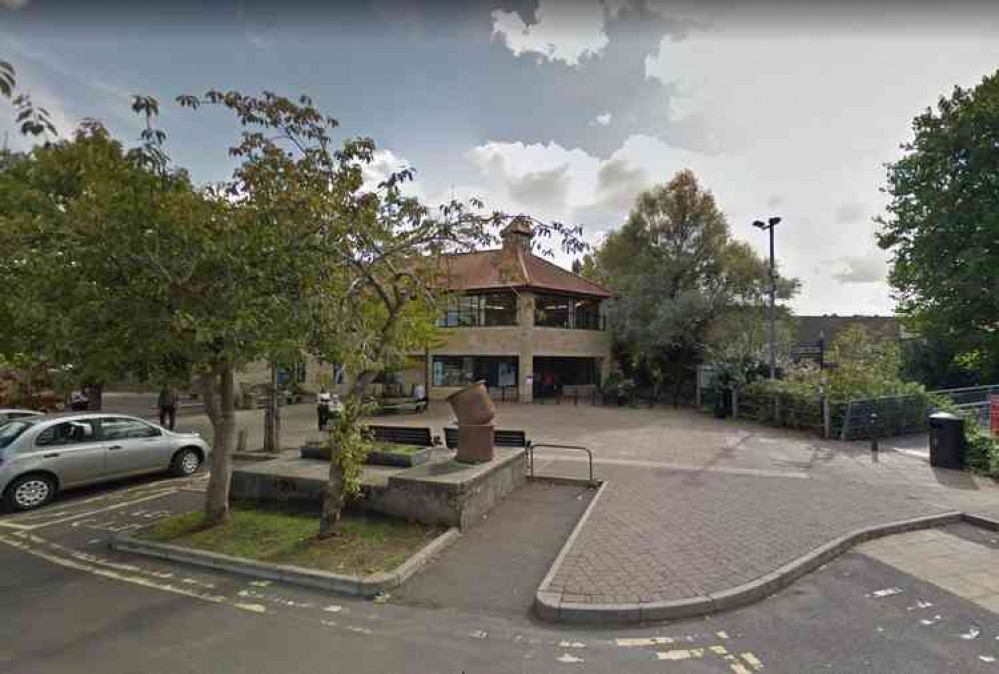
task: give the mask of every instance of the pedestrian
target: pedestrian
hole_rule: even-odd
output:
[[[421,383],[419,383],[414,386],[413,392],[413,396],[416,402],[416,408],[418,412],[426,410],[428,403],[426,387]]]
[[[175,428],[176,417],[177,395],[168,385],[164,384],[159,394],[157,403],[159,410],[160,425],[166,427],[171,430]]]
[[[325,430],[328,424],[330,416],[332,399],[330,394],[323,386],[318,396],[317,404],[318,426],[320,431]]]

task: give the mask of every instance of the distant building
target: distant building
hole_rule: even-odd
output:
[[[862,326],[872,338],[878,341],[887,341],[898,342],[909,337],[904,330],[899,320],[894,316],[864,316],[860,315],[842,316],[833,314],[817,316],[797,316],[793,319],[796,326],[796,336],[791,355],[794,361],[812,360],[821,363],[828,362],[828,352],[839,335],[845,331],[857,325]]]
[[[430,398],[441,399],[472,381],[483,380],[501,397],[526,402],[567,385],[599,384],[608,373],[611,365],[611,338],[605,327],[602,303],[612,294],[599,285],[531,253],[532,232],[528,224],[516,220],[502,232],[502,248],[445,256],[442,262],[447,292],[446,305],[437,322],[445,334],[443,343],[412,359],[416,366],[404,374],[407,384],[426,382]]]
[[[447,292],[438,323],[444,338],[428,350],[409,356],[410,367],[397,375],[405,395],[417,385],[424,385],[430,399],[441,399],[469,383],[484,379],[494,398],[527,402],[539,395],[550,395],[566,386],[601,384],[611,368],[611,335],[606,331],[602,302],[612,296],[608,290],[531,252],[532,230],[526,222],[515,221],[501,232],[501,248],[442,256],[442,275]],[[344,394],[348,385],[331,365],[322,366],[310,357],[294,371],[282,372],[282,379],[293,380],[310,389],[318,389],[320,381],[331,381],[333,391]],[[269,382],[269,370],[263,362],[248,367],[238,379],[245,385]],[[377,394],[382,386],[376,385],[371,393]]]

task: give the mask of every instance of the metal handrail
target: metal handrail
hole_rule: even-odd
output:
[[[583,446],[554,444],[546,443],[535,443],[531,442],[527,447],[529,454],[529,469],[531,478],[535,477],[534,468],[534,449],[539,447],[548,448],[565,449],[578,450],[586,452],[588,456],[589,474],[589,483],[591,487],[595,485],[593,466],[593,456],[591,450]]]

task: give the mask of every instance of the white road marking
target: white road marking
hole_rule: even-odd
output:
[[[96,515],[132,506],[139,503],[156,499],[176,493],[178,489],[168,488],[143,497],[97,509],[71,515],[57,519],[45,521],[31,525],[20,525],[15,522],[0,522],[1,526],[27,531],[32,531],[43,528],[92,517]]]

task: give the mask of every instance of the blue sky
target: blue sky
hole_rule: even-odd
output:
[[[882,209],[883,163],[895,159],[913,117],[956,84],[971,86],[999,67],[999,9],[986,3],[964,2],[943,13],[912,3],[712,3],[611,0],[406,3],[388,0],[365,3],[275,2],[59,2],[55,0],[0,0],[0,57],[14,62],[24,87],[49,108],[64,135],[86,116],[102,119],[122,138],[135,138],[140,127],[128,108],[128,95],[137,92],[159,97],[172,155],[200,181],[223,179],[231,167],[224,149],[235,134],[231,120],[220,113],[181,111],[171,100],[214,87],[311,95],[325,112],[340,119],[344,134],[371,136],[382,150],[376,172],[408,164],[417,168],[416,192],[432,202],[451,196],[482,196],[489,206],[582,224],[592,242],[623,223],[636,192],[691,167],[714,193],[737,235],[763,251],[765,241],[748,223],[757,218],[779,213],[778,256],[785,270],[805,283],[795,307],[800,313],[885,313],[892,306],[884,279],[887,258],[874,246],[872,217]],[[12,131],[9,116],[0,115],[0,131]],[[25,143],[11,132],[11,146]]]

